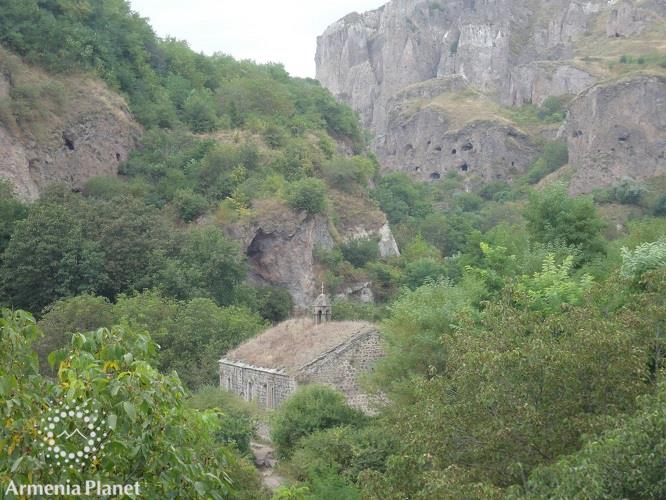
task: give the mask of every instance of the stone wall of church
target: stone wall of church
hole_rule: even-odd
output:
[[[352,339],[346,343],[324,354],[303,368],[298,377],[299,383],[319,383],[331,386],[344,393],[350,405],[367,413],[372,412],[372,398],[362,390],[360,379],[362,374],[372,371],[377,360],[385,355],[381,343],[379,332],[371,331]]]
[[[220,387],[229,391],[249,401],[255,401],[261,406],[268,408],[276,408],[296,390],[297,384],[294,378],[274,370],[267,370],[240,363],[220,362],[219,372],[220,380]]]

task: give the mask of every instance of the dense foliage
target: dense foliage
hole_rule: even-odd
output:
[[[41,334],[32,316],[21,311],[14,312],[4,309],[0,312],[0,410],[4,424],[0,432],[3,451],[0,455],[0,477],[4,486],[11,480],[18,484],[81,484],[93,478],[111,484],[127,484],[140,483],[143,496],[154,497],[175,495],[191,498],[227,498],[244,489],[258,490],[255,476],[246,463],[215,438],[224,416],[215,411],[194,411],[184,405],[184,391],[176,375],[161,375],[151,364],[157,348],[148,335],[120,327],[75,334],[69,347],[51,356],[51,362],[58,367],[56,381],[45,378],[38,373],[37,358],[30,346]],[[36,444],[42,439],[35,433],[35,425],[53,402],[75,406],[93,402],[105,420],[102,425],[109,430],[105,448],[83,468],[52,467],[44,456],[45,451]]]
[[[363,420],[363,415],[347,405],[343,395],[325,386],[309,385],[299,390],[281,406],[274,416],[272,423],[271,438],[276,445],[281,456],[287,457],[291,454],[299,439],[312,433],[334,427],[353,424]]]

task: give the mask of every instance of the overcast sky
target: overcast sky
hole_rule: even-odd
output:
[[[315,64],[316,38],[330,24],[351,12],[361,12],[379,7],[389,0],[130,0],[133,9],[143,17],[149,18],[152,26],[159,36],[171,36],[188,41],[192,49],[206,53],[222,52],[240,59],[252,59],[258,62],[281,62],[293,76],[315,77]]]

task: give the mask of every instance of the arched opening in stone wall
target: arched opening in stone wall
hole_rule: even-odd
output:
[[[438,172],[434,172],[430,174],[430,179],[434,180],[438,180],[442,177],[441,176]]]

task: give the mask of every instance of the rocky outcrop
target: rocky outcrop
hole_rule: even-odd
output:
[[[134,121],[124,100],[97,81],[84,79],[58,81],[35,70],[18,66],[18,62],[13,61],[16,74],[0,78],[0,103],[5,111],[0,121],[0,177],[9,181],[15,188],[17,195],[24,199],[33,200],[51,182],[63,182],[73,189],[78,189],[92,177],[116,174],[119,165],[127,159],[130,153],[137,145],[141,130],[140,126]],[[40,114],[35,121],[12,115],[12,110],[21,97],[22,79],[38,89],[42,84],[44,89],[36,99],[28,103]],[[0,67],[4,57],[12,57],[0,52]]]
[[[316,59],[318,80],[335,95],[359,111],[367,126],[380,135],[384,132],[388,117],[387,102],[399,91],[410,84],[448,75],[459,75],[477,89],[496,95],[503,102],[512,102],[511,73],[516,67],[534,62],[570,59],[573,55],[574,42],[590,30],[599,13],[607,4],[606,0],[557,0],[546,2],[530,0],[394,0],[379,9],[362,14],[351,14],[330,26],[318,39]],[[565,83],[572,78],[571,71],[551,72],[552,91],[562,90],[568,94],[578,86]]]
[[[638,76],[608,83],[596,85],[575,99],[570,105],[566,127],[563,131],[568,142],[570,162],[576,169],[570,184],[572,194],[589,193],[593,188],[609,186],[624,177],[643,180],[660,175],[666,175],[666,76]]]
[[[228,230],[234,238],[241,242],[247,256],[250,267],[250,278],[257,283],[267,284],[287,289],[293,297],[296,308],[301,311],[308,310],[318,292],[319,284],[316,280],[316,273],[313,253],[316,248],[331,249],[337,244],[331,233],[328,217],[321,215],[310,216],[305,212],[295,212],[289,209],[276,200],[257,200],[254,207],[255,216],[232,226]],[[365,225],[359,220],[358,225],[341,235],[346,240],[358,237],[378,237],[380,254],[384,256],[399,255],[399,250],[387,223],[377,228],[373,224]]]
[[[509,180],[525,171],[539,153],[531,137],[507,122],[488,119],[473,120],[459,129],[455,124],[452,113],[436,105],[429,105],[417,111],[404,115],[398,114],[390,119],[386,134],[377,140],[376,152],[384,169],[406,171],[423,180],[440,180],[449,172],[456,172],[469,181],[504,179]]]
[[[595,83],[599,79],[590,73],[571,64],[549,61],[540,61],[524,65],[520,65],[510,71],[508,95],[506,102],[512,106],[520,106],[526,104],[541,105],[549,96],[575,96]]]
[[[511,179],[525,172],[537,156],[540,141],[557,138],[557,125],[534,126],[535,122],[507,109],[528,104],[539,106],[550,96],[561,97],[563,103],[575,98],[565,127],[571,135],[580,129],[585,135],[569,137],[571,170],[575,172],[571,191],[582,192],[613,182],[617,173],[634,167],[637,177],[648,178],[659,170],[655,165],[664,163],[656,131],[656,110],[650,113],[650,101],[644,101],[636,108],[651,114],[642,122],[632,115],[623,123],[622,99],[635,97],[603,98],[600,83],[615,78],[618,72],[612,69],[624,53],[632,56],[621,70],[662,75],[664,70],[656,63],[647,70],[631,63],[639,55],[663,51],[663,37],[666,33],[666,2],[659,0],[392,0],[381,8],[361,14],[351,14],[331,25],[317,40],[317,78],[332,93],[358,111],[374,136],[373,148],[384,170],[402,170],[424,180],[439,180],[452,170],[464,176],[468,187],[478,180]],[[639,142],[631,147],[629,138],[618,141],[616,132],[623,128]],[[647,92],[645,85],[634,83],[631,91],[617,88],[603,92]],[[661,91],[654,87],[649,98],[656,99]]]
[[[316,293],[313,252],[316,247],[333,248],[334,242],[328,228],[328,220],[323,216],[310,216],[305,212],[297,213],[283,206],[274,200],[264,200],[257,203],[256,208],[258,215],[250,221],[246,221],[231,228],[232,236],[241,242],[248,258],[251,279],[256,282],[286,288],[292,296],[296,307],[302,310],[307,309]]]
[[[606,34],[610,37],[625,37],[639,34],[647,28],[655,13],[659,13],[663,16],[666,15],[666,6],[661,0],[651,1],[614,0],[613,2],[609,2],[610,10],[606,24]]]

